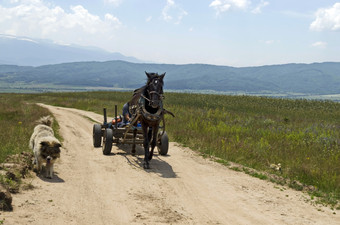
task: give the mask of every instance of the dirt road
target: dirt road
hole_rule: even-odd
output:
[[[6,218],[4,224],[62,225],[69,224],[168,224],[272,224],[340,224],[340,211],[335,214],[330,209],[313,206],[303,200],[308,197],[299,192],[292,190],[285,190],[271,183],[228,169],[223,166],[197,155],[189,149],[181,147],[174,143],[170,143],[169,155],[165,157],[156,155],[152,161],[150,170],[144,170],[142,166],[143,158],[143,149],[138,147],[136,156],[130,156],[130,146],[113,147],[111,156],[104,156],[100,148],[94,148],[92,144],[92,129],[93,123],[88,118],[102,122],[102,116],[94,113],[79,110],[48,106],[45,106],[54,114],[60,126],[60,131],[64,139],[61,158],[55,167],[55,176],[52,180],[36,177],[31,180],[35,188],[13,196],[14,212],[1,212],[0,219]]]

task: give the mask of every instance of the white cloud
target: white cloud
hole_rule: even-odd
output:
[[[330,8],[323,8],[318,10],[315,14],[316,18],[310,25],[310,29],[316,31],[330,30],[333,31],[340,31],[340,3],[336,3]]]
[[[122,24],[117,17],[116,17],[111,14],[107,13],[106,15],[105,13],[105,22],[109,24],[113,27],[117,28],[121,27]]]
[[[252,13],[257,14],[263,13],[262,12],[262,8],[263,8],[268,5],[269,5],[269,2],[262,0],[261,1],[252,11]]]
[[[146,22],[150,22],[152,20],[152,16],[150,16],[146,18]]]
[[[326,48],[327,44],[326,42],[318,41],[320,42],[316,42],[312,44],[312,47],[321,48]]]
[[[182,20],[184,16],[188,15],[188,13],[182,8],[178,5],[176,4],[174,0],[167,0],[167,4],[166,5],[163,9],[162,12],[162,16],[164,20],[168,22],[172,22],[176,24],[179,24]]]
[[[313,19],[314,17],[315,16],[311,13],[299,12],[295,11],[285,10],[286,11],[281,11],[281,13],[287,16],[292,18],[305,19]]]
[[[115,6],[119,6],[122,2],[122,0],[104,0],[105,3],[114,5]]]
[[[279,40],[274,40],[270,39],[268,40],[260,40],[258,41],[262,44],[268,45],[266,46],[271,46],[280,44],[282,42]]]
[[[119,27],[121,27],[121,23],[118,18],[111,14],[106,14],[104,18],[100,18],[100,17],[91,13],[81,5],[71,6],[69,12],[66,12],[63,8],[46,3],[39,0],[21,0],[6,8],[0,5],[0,29],[2,33],[19,36],[25,36],[37,38],[51,39],[52,40],[65,43],[73,43],[86,45],[95,43],[95,40],[106,39],[111,38]]]
[[[243,10],[247,8],[250,4],[250,1],[246,0],[215,0],[211,2],[212,3],[208,6],[214,8],[216,12],[216,15],[219,15],[224,12],[235,9],[235,10],[239,9]]]

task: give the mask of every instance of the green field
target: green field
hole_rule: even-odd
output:
[[[171,141],[176,141],[202,153],[220,158],[222,162],[235,162],[260,171],[274,173],[286,179],[298,181],[306,185],[313,186],[313,195],[322,196],[325,202],[335,205],[340,198],[340,103],[328,101],[293,100],[258,97],[170,93],[166,93],[164,102],[165,108],[173,112],[177,117],[166,116],[167,128]],[[28,150],[28,141],[34,126],[33,121],[48,113],[44,110],[30,103],[41,102],[48,104],[75,108],[102,113],[102,108],[106,106],[109,116],[113,116],[115,103],[121,109],[124,103],[129,100],[132,94],[131,92],[75,92],[72,93],[16,94],[0,94],[1,148],[0,160],[3,160],[6,154]],[[268,166],[273,163],[282,163],[282,174],[272,171]],[[262,180],[267,178],[259,175]]]

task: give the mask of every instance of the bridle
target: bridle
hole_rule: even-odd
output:
[[[148,97],[147,97],[142,93],[138,103],[139,105],[139,111],[143,117],[150,121],[158,121],[162,118],[163,112],[163,105],[162,101],[164,98],[163,92],[161,87],[160,93],[156,91],[150,91],[149,88],[152,82],[151,81],[147,84],[146,89],[146,90]],[[156,112],[154,113],[150,113],[146,108],[146,101],[150,102],[147,104],[150,106],[152,106],[152,102],[157,104],[158,106],[158,108]],[[153,95],[157,95],[158,96],[158,100],[151,100]],[[158,79],[157,80],[160,82]]]
[[[157,105],[161,105],[160,104],[164,98],[164,97],[163,93],[162,88],[161,86],[161,93],[159,93],[156,91],[149,91],[149,86],[150,86],[152,82],[150,81],[148,85],[147,86],[146,90],[148,94],[149,98],[148,98],[143,94],[140,96],[149,102],[149,106],[151,106],[152,101],[153,102],[157,103]],[[158,100],[151,100],[152,95],[158,95]],[[159,81],[158,78],[157,81]]]

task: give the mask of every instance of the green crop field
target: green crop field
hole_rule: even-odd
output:
[[[167,129],[171,141],[175,141],[202,153],[220,158],[222,162],[235,162],[257,170],[276,174],[286,179],[295,180],[315,188],[314,195],[323,196],[326,202],[335,205],[340,198],[340,103],[328,101],[293,100],[258,97],[169,93],[165,93],[164,107],[174,113],[177,117],[166,116]],[[109,116],[113,116],[115,103],[121,109],[124,103],[129,100],[132,94],[131,92],[77,92],[71,93],[15,94],[0,94],[0,116],[1,150],[0,160],[4,159],[5,155],[27,150],[28,141],[34,126],[34,120],[49,113],[31,103],[42,102],[48,104],[75,108],[102,113],[102,108],[106,106]],[[273,172],[268,166],[273,163],[282,163],[282,173]],[[266,179],[260,175],[261,179]]]

